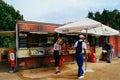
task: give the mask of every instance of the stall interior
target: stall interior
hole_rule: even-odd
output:
[[[105,42],[108,42],[108,37],[103,36],[89,35],[88,37],[88,41],[90,44],[90,49],[91,53],[95,53],[96,54],[96,58],[99,59],[105,60],[103,59],[107,58],[105,57],[106,55],[106,51]]]
[[[52,55],[53,53],[53,46],[55,42],[58,37],[62,38],[62,49],[61,54],[63,55],[74,54],[75,52],[74,45],[75,41],[79,40],[79,38],[78,34],[60,34],[58,35],[57,33],[53,33],[39,32],[41,33],[37,32],[20,32],[19,35],[19,47],[20,49],[18,51],[18,57],[26,57],[41,56]],[[102,36],[100,36],[88,35],[88,39],[87,39],[89,43],[90,47],[90,53],[94,53],[96,54],[96,58],[100,59],[104,58],[103,56],[104,50],[105,52],[105,47],[104,43],[107,39],[106,37]]]
[[[18,51],[18,57],[26,57],[42,55],[52,55],[53,53],[53,46],[55,42],[58,37],[58,34],[54,33],[43,33],[45,34],[41,33],[40,34],[36,33],[38,34],[34,33],[26,32],[22,32],[20,33],[19,34],[19,47],[20,49]],[[74,36],[70,34],[69,35],[67,34],[59,34],[59,37],[62,38],[63,42],[62,40],[62,49],[61,54],[63,55],[74,54],[75,52],[74,48],[73,47],[74,44],[77,39],[78,41],[78,35],[74,35]]]
[[[62,40],[62,54],[64,55],[71,54],[75,54],[75,51],[74,44],[76,40],[79,40],[78,34],[60,34],[59,37],[62,38],[63,42]]]

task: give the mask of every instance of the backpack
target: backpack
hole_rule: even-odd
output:
[[[76,49],[76,53],[81,53],[82,51],[82,41],[78,41],[78,43]]]

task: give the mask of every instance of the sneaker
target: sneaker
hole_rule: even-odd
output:
[[[84,76],[86,74],[84,73],[81,75]]]
[[[57,74],[61,72],[59,71],[54,72]]]
[[[59,73],[60,73],[60,71],[56,71]]]
[[[83,74],[82,76],[78,77],[78,79],[84,78]]]
[[[107,61],[107,63],[111,63],[111,61]]]

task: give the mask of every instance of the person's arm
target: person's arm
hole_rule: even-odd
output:
[[[84,48],[84,54],[86,60],[87,58],[87,53],[86,52],[87,46],[85,42],[83,42]]]
[[[78,41],[76,41],[74,45],[74,48],[78,47],[77,46]]]
[[[84,54],[86,60],[87,58],[87,56],[86,49],[84,49]]]
[[[56,42],[53,47],[53,50],[56,50]]]

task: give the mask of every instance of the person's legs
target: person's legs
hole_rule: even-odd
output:
[[[57,55],[56,64],[56,74],[60,73],[59,65],[60,59],[60,55]]]
[[[112,58],[112,52],[113,54],[112,50],[110,50],[109,55],[109,60],[111,64]]]
[[[108,50],[108,57],[107,62],[110,63],[111,63],[112,59],[112,50]]]
[[[54,54],[55,65],[55,69],[56,73],[60,72],[59,69],[59,67],[60,55],[57,53]]]
[[[84,73],[83,68],[82,70],[84,59],[84,54],[76,54],[76,58],[78,66],[78,77],[82,76]]]

